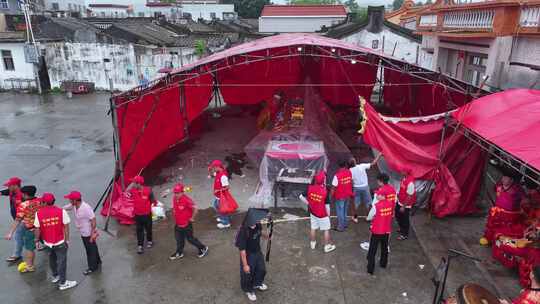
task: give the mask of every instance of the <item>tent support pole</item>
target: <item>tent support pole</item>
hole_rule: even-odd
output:
[[[189,121],[187,111],[187,104],[185,92],[185,86],[182,82],[179,88],[180,92],[179,91],[180,99],[180,108],[181,114],[183,118],[184,124],[184,134],[187,140],[189,137]]]
[[[116,107],[113,102],[112,96],[109,100],[110,102],[110,107],[113,129],[113,144],[116,152],[115,155],[116,160],[115,165],[115,172],[119,171],[120,179],[121,186],[123,191],[125,189],[124,172],[123,164],[120,150],[119,139],[118,119],[117,116]]]

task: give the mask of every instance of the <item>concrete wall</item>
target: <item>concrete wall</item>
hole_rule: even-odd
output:
[[[15,69],[12,71],[5,69],[3,58],[0,53],[0,85],[2,89],[10,89],[11,83],[4,80],[11,78],[16,78],[29,79],[34,80],[32,83],[32,87],[35,87],[35,83],[34,66],[30,63],[26,63],[24,53],[24,43],[0,43],[0,50],[7,50],[11,51]]]
[[[372,49],[373,43],[374,40],[378,41],[376,50],[381,51],[384,37],[384,53],[390,55],[391,55],[395,48],[394,57],[401,59],[414,64],[416,60],[417,51],[419,51],[418,58],[418,65],[428,68],[431,68],[431,59],[432,55],[422,50],[421,49],[421,43],[404,37],[393,32],[386,28],[384,28],[380,33],[372,33],[366,30],[363,30],[341,39],[344,41]]]
[[[341,22],[346,18],[344,17],[259,17],[259,32],[276,33],[299,32],[315,32],[321,29],[323,25],[328,27]]]
[[[54,43],[46,46],[46,60],[52,87],[60,87],[62,81],[77,80],[87,80],[95,83],[96,89],[109,90],[109,85],[106,71],[110,71],[110,76],[113,80],[114,88],[118,90],[127,90],[139,84],[140,79],[152,80],[162,76],[157,71],[164,67],[170,67],[177,68],[183,65],[190,64],[198,59],[193,48],[166,48],[159,52],[154,49],[134,46],[130,44],[123,45],[117,44],[75,43]],[[111,63],[104,63],[105,58],[111,59]]]
[[[536,37],[520,37],[515,39],[510,59],[510,62],[516,62],[535,65],[540,65],[540,38]],[[526,67],[511,65],[513,66],[507,65],[506,74],[503,78],[503,88],[508,88],[523,87],[527,88],[534,84],[533,88],[540,89],[540,71],[536,71]]]

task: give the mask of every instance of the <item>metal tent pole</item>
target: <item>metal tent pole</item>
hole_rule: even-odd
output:
[[[116,160],[115,165],[115,172],[114,176],[116,176],[116,172],[119,171],[120,173],[120,181],[122,190],[125,190],[124,170],[120,147],[119,137],[118,120],[117,116],[116,107],[113,101],[113,97],[109,98],[110,103],[110,107],[113,130],[113,144],[115,147],[116,152],[115,155]]]

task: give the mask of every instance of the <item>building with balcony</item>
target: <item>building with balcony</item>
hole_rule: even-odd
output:
[[[487,89],[503,89],[517,87],[523,87],[540,88],[540,0],[527,0],[479,1],[464,3],[460,3],[447,0],[439,0],[417,15],[416,31],[423,36],[421,48],[433,54],[433,69],[477,85],[485,84]]]
[[[405,0],[400,8],[396,10],[386,13],[385,16],[386,21],[405,28],[412,30],[416,30],[416,20],[419,13],[429,8],[431,5],[415,5],[414,1],[410,0]]]

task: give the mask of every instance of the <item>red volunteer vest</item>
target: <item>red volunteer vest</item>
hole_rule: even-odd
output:
[[[40,235],[42,239],[46,242],[51,244],[55,244],[64,240],[64,226],[62,217],[63,213],[62,209],[56,206],[52,205],[50,206],[46,206],[40,209],[37,213],[39,223],[40,227]]]
[[[178,199],[173,199],[173,203],[174,213],[176,225],[182,228],[188,226],[190,220],[193,214],[193,208],[194,204],[192,200],[186,195],[184,195]]]
[[[414,177],[409,175],[402,179],[398,195],[398,200],[399,204],[404,206],[407,207],[412,207],[416,202],[416,189],[415,189],[413,194],[408,196],[407,192],[407,188],[410,183],[414,183],[415,180]]]
[[[148,187],[143,187],[143,189],[142,190],[138,189],[131,189],[132,198],[134,202],[134,215],[148,215],[152,213],[151,209],[152,203],[150,199],[151,189]]]
[[[310,185],[308,188],[307,199],[310,213],[319,218],[323,218],[328,216],[326,209],[325,203],[327,195],[327,191],[325,186],[320,185]]]
[[[338,170],[335,175],[338,181],[338,184],[334,191],[334,199],[339,200],[346,199],[354,195],[353,194],[352,175],[350,170],[342,168]]]
[[[376,213],[372,221],[371,228],[371,232],[378,235],[391,233],[392,227],[392,221],[394,213],[395,202],[388,200],[377,201],[376,205]]]
[[[225,188],[222,184],[221,181],[221,177],[223,176],[227,176],[225,170],[224,170],[217,173],[214,180],[214,195],[217,197],[219,197],[220,191],[224,189]]]

